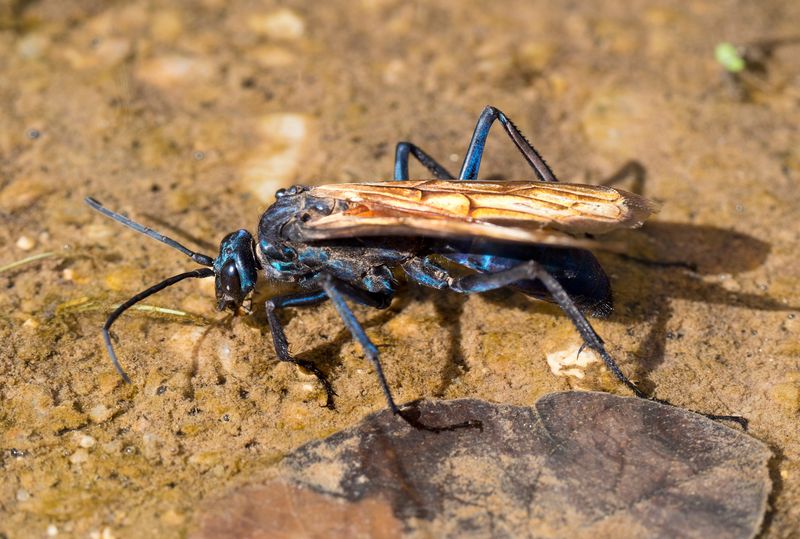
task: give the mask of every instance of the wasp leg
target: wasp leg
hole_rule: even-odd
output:
[[[467,421],[462,423],[440,427],[430,426],[421,422],[414,410],[405,410],[398,407],[393,397],[381,365],[377,348],[371,341],[345,300],[344,295],[350,295],[352,288],[346,284],[336,280],[332,276],[326,275],[322,281],[323,289],[332,302],[345,325],[353,337],[358,342],[367,358],[372,364],[375,370],[388,405],[393,414],[398,415],[413,427],[423,430],[434,432],[450,431],[463,428],[479,428],[483,426],[477,421]]]
[[[449,288],[453,280],[445,269],[434,262],[428,257],[416,257],[402,264],[401,267],[409,278],[421,285],[440,290]]]
[[[476,180],[480,166],[487,137],[491,126],[495,120],[499,120],[507,133],[529,164],[534,170],[541,181],[552,182],[558,181],[553,172],[541,156],[513,123],[498,109],[491,106],[486,106],[480,116],[473,134],[458,179],[463,180]]]
[[[395,403],[387,382],[380,362],[377,348],[371,341],[347,304],[342,294],[337,288],[337,284],[332,277],[328,277],[323,280],[322,286],[325,292],[332,302],[345,325],[352,335],[354,339],[358,341],[368,359],[373,365],[375,369],[390,410],[395,414],[399,413],[399,409]]]
[[[434,175],[437,179],[454,179],[455,177],[439,163],[420,148],[412,143],[408,142],[399,142],[396,147],[394,171],[394,180],[409,180],[409,154],[412,155]]]
[[[538,280],[543,284],[552,298],[572,321],[587,346],[597,352],[614,375],[639,397],[647,398],[643,392],[625,376],[615,361],[605,349],[603,341],[558,281],[539,264],[533,261],[529,261],[508,270],[489,274],[474,274],[457,279],[449,286],[452,290],[463,293],[482,292],[504,287],[525,279]]]
[[[334,399],[335,393],[329,380],[312,362],[294,358],[289,354],[288,343],[284,330],[276,314],[276,310],[288,307],[307,306],[317,304],[328,298],[327,294],[322,290],[302,294],[283,296],[270,299],[266,303],[266,313],[273,340],[274,347],[279,360],[295,364],[313,373],[324,387],[327,397],[326,407],[334,410]]]
[[[385,309],[390,306],[393,296],[392,292],[370,292],[356,287],[341,281],[337,281],[337,288],[340,293],[346,296],[350,299],[360,304],[379,309]]]

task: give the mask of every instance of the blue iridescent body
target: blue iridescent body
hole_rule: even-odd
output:
[[[400,275],[417,284],[441,290],[448,289],[463,293],[482,292],[493,288],[491,284],[482,289],[476,286],[468,290],[454,285],[455,279],[441,263],[445,259],[466,269],[488,274],[504,271],[529,261],[536,261],[555,278],[578,305],[598,316],[609,315],[612,309],[611,287],[607,277],[595,256],[587,250],[575,248],[517,244],[487,240],[482,238],[445,240],[429,238],[362,238],[329,240],[309,242],[294,226],[309,219],[309,213],[314,212],[313,218],[331,214],[339,201],[310,196],[302,186],[295,186],[289,191],[282,192],[275,203],[265,211],[260,221],[257,252],[259,264],[268,279],[295,282],[306,288],[319,287],[319,274],[330,275],[362,291],[391,297],[399,289],[397,279]],[[538,299],[552,301],[551,295],[539,281],[527,279],[509,285]]]
[[[440,233],[433,229],[405,228],[401,219],[391,232],[323,236],[311,234],[305,223],[317,223],[344,215],[365,215],[357,203],[332,196],[316,196],[314,189],[297,186],[276,192],[276,201],[262,215],[255,238],[245,230],[234,231],[223,239],[216,259],[190,250],[171,239],[105,208],[93,198],[86,199],[93,208],[132,228],[180,250],[205,267],[176,275],[132,297],[110,315],[103,329],[106,346],[117,370],[128,381],[115,355],[108,329],[120,314],[139,301],[186,278],[215,277],[217,308],[237,312],[253,291],[259,279],[296,283],[303,292],[266,300],[265,311],[278,359],[302,366],[314,373],[324,386],[328,397],[327,406],[332,408],[334,392],[326,376],[312,362],[291,357],[283,327],[276,313],[282,308],[312,305],[329,299],[374,368],[390,409],[413,425],[435,431],[476,425],[472,422],[442,428],[425,426],[410,412],[396,405],[381,365],[378,352],[351,311],[348,301],[379,308],[387,308],[403,280],[427,287],[466,294],[510,287],[536,298],[557,303],[578,330],[586,346],[596,351],[618,379],[640,397],[644,394],[623,374],[582,312],[603,316],[612,312],[611,283],[593,253],[581,248],[528,242],[503,241],[474,232],[458,234]],[[509,119],[495,107],[486,107],[480,116],[457,179],[420,148],[406,141],[397,144],[393,179],[400,182],[409,180],[409,159],[412,155],[439,180],[446,180],[451,190],[465,189],[458,182],[476,181],[490,127],[497,120],[538,177],[530,183],[558,182],[550,168]]]

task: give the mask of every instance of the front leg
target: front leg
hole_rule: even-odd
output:
[[[270,299],[266,303],[266,312],[276,354],[279,360],[295,364],[313,373],[324,387],[327,397],[326,407],[334,410],[334,399],[335,393],[329,380],[312,362],[294,358],[289,354],[288,343],[284,330],[276,314],[276,310],[287,307],[307,306],[320,303],[328,298],[327,294],[323,291],[315,291],[302,294],[283,296]]]

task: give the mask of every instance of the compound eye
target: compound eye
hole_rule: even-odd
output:
[[[237,297],[241,294],[241,284],[239,274],[234,261],[230,260],[224,264],[220,274],[220,280],[223,291],[236,297]]]

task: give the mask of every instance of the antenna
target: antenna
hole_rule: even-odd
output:
[[[214,258],[192,251],[178,242],[149,228],[134,221],[127,217],[106,208],[98,201],[91,197],[86,197],[85,202],[95,210],[136,231],[146,235],[178,250],[188,256],[194,261],[204,266],[213,267]]]
[[[115,368],[126,383],[130,383],[130,379],[123,369],[113,348],[110,331],[112,325],[124,312],[137,303],[154,294],[183,280],[191,278],[204,278],[214,276],[213,264],[214,259],[206,255],[195,252],[176,241],[105,207],[98,201],[91,197],[86,197],[85,202],[95,210],[132,229],[178,250],[189,257],[195,262],[207,267],[198,269],[172,276],[157,284],[135,295],[116,308],[109,316],[103,327],[103,335],[106,348]]]
[[[110,329],[115,320],[124,312],[135,304],[152,295],[183,280],[190,278],[204,278],[214,276],[214,270],[209,268],[201,268],[173,276],[135,295],[114,310],[109,316],[103,327],[103,335],[106,347],[113,364],[117,371],[126,383],[130,383],[130,379],[121,366],[112,345],[110,334]]]

